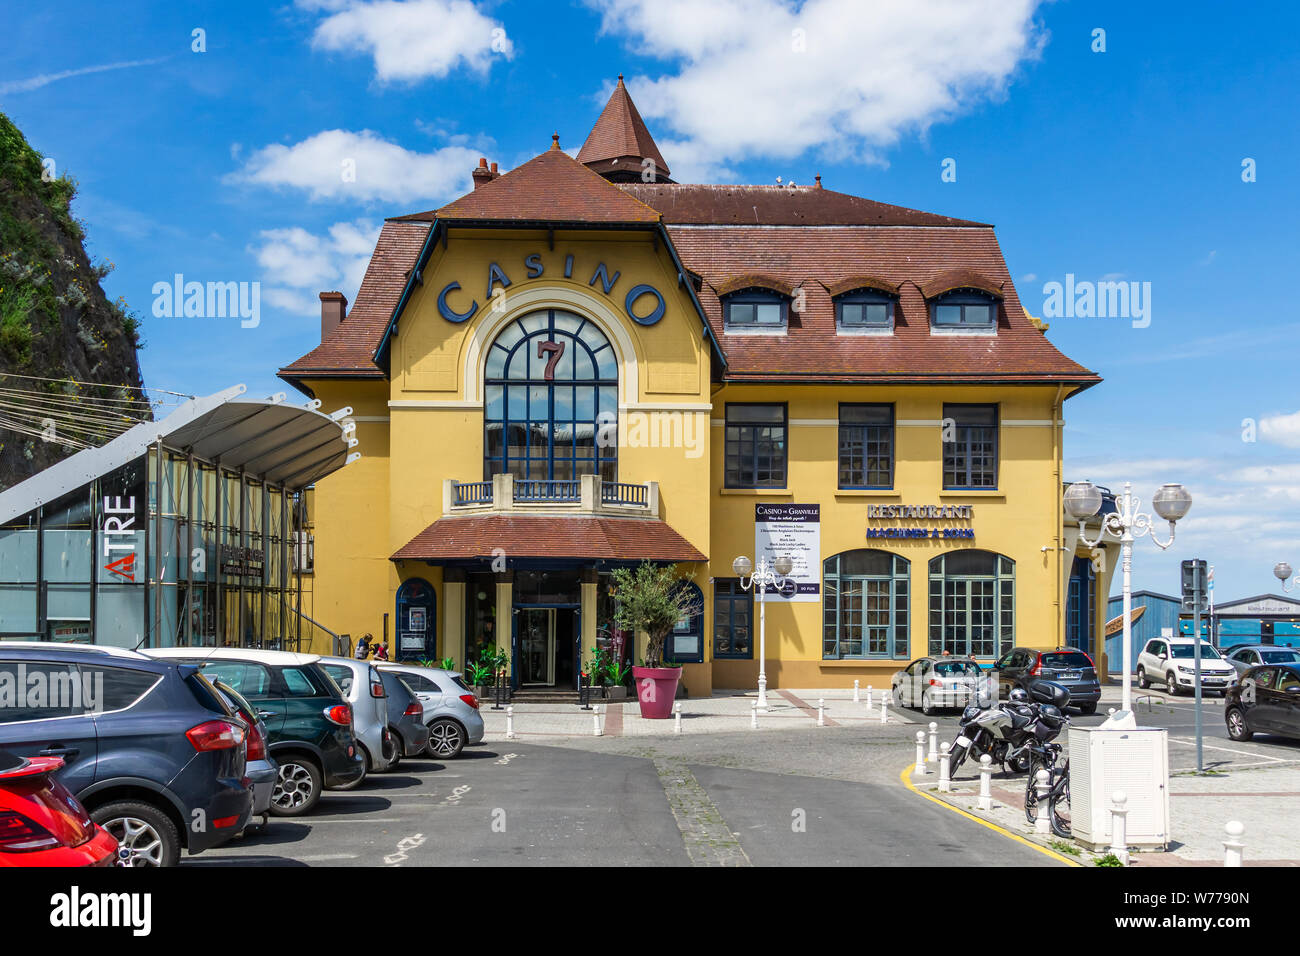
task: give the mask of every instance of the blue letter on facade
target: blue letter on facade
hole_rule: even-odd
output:
[[[656,324],[664,315],[666,306],[663,298],[657,289],[652,286],[643,284],[636,286],[630,290],[625,300],[625,311],[629,318],[641,325],[648,326]],[[637,300],[644,295],[651,295],[655,297],[658,305],[647,315],[642,317],[635,314],[633,307]]]
[[[476,301],[472,302],[468,310],[463,313],[456,313],[447,303],[446,298],[449,293],[461,288],[459,282],[452,281],[439,294],[437,300],[437,307],[440,314],[445,320],[455,323],[463,322],[470,318],[477,312],[479,305]]]

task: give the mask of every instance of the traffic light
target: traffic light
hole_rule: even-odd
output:
[[[1193,613],[1199,612],[1204,613],[1207,609],[1206,591],[1207,577],[1207,561],[1199,559],[1194,560],[1186,560],[1181,563],[1181,582],[1182,594],[1181,611]]]

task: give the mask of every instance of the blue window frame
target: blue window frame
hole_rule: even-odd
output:
[[[581,316],[556,308],[527,314],[503,329],[487,352],[485,370],[484,443],[484,480],[490,480],[494,473],[511,473],[518,479],[575,480],[584,474],[600,474],[605,481],[617,481],[617,395],[618,371],[616,355],[606,336],[596,325]]]
[[[945,490],[973,490],[996,489],[998,481],[999,437],[998,405],[951,404],[943,405],[943,420],[941,424],[943,443],[943,480]]]
[[[725,413],[725,486],[729,488],[782,488],[786,487],[788,458],[787,439],[787,405],[781,404],[727,403]]]
[[[714,582],[713,655],[714,659],[753,659],[753,606],[752,593],[742,588],[739,579],[719,579]]]
[[[998,300],[989,294],[975,291],[963,290],[942,295],[930,303],[932,327],[939,329],[957,329],[990,330],[995,329],[998,309]]]
[[[1075,556],[1073,563],[1067,596],[1067,642],[1069,646],[1093,655],[1093,646],[1095,611],[1095,576],[1091,560]]]
[[[868,658],[908,659],[909,654],[909,562],[903,557],[875,549],[859,549],[832,556],[825,560],[823,574],[824,612],[823,659]]]
[[[894,323],[894,298],[885,293],[867,289],[861,289],[848,292],[835,298],[837,328],[842,331],[863,329],[878,330],[892,330]]]
[[[839,488],[844,489],[887,489],[893,487],[894,455],[894,406],[890,404],[856,404],[842,403],[839,407],[839,455],[838,460]]]
[[[697,663],[703,661],[703,636],[704,606],[702,593],[697,585],[689,581],[683,581],[678,585],[679,589],[687,593],[688,606],[693,611],[680,619],[669,634],[664,649],[664,658],[678,663]]]
[[[784,330],[788,322],[788,299],[776,291],[759,288],[750,288],[726,295],[723,299],[724,329]]]
[[[938,655],[946,651],[954,655],[992,660],[1015,644],[1015,562],[1003,555],[977,549],[962,549],[935,557],[929,564],[929,654]]]

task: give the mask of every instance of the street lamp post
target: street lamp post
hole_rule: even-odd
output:
[[[781,589],[786,584],[793,569],[792,559],[787,555],[779,555],[770,565],[766,557],[760,557],[756,568],[748,558],[742,555],[734,559],[732,567],[733,571],[740,579],[742,589],[747,590],[753,589],[758,593],[760,610],[760,641],[757,709],[765,712],[767,708],[765,662],[765,593],[770,589]]]
[[[1103,501],[1100,489],[1089,481],[1071,483],[1064,494],[1064,506],[1067,513],[1079,523],[1080,540],[1089,547],[1096,547],[1108,533],[1120,539],[1122,554],[1123,648],[1122,709],[1131,712],[1131,682],[1132,660],[1131,633],[1131,570],[1134,539],[1147,534],[1162,551],[1173,545],[1176,522],[1185,516],[1191,505],[1191,496],[1182,485],[1173,483],[1163,484],[1152,497],[1152,507],[1156,515],[1169,522],[1170,536],[1164,543],[1155,534],[1152,515],[1137,511],[1141,499],[1131,494],[1131,483],[1125,482],[1123,494],[1116,498],[1116,512],[1108,514],[1102,519],[1100,532],[1095,540],[1089,540],[1085,532],[1085,522],[1100,513]]]
[[[1298,575],[1292,580],[1287,580],[1292,578],[1293,570],[1292,566],[1286,562],[1280,562],[1274,566],[1273,574],[1278,578],[1285,592],[1291,592],[1295,586],[1300,583],[1300,575]]]

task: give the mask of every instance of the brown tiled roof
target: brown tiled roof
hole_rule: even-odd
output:
[[[773,290],[787,296],[793,296],[794,286],[780,278],[762,273],[744,273],[724,280],[714,284],[714,290],[718,296],[724,296],[739,290],[755,287]]]
[[[701,562],[708,559],[665,522],[655,519],[510,515],[484,515],[440,518],[391,556],[391,560],[447,560],[491,559],[499,548],[510,558],[567,558]]]
[[[928,300],[958,289],[971,288],[986,292],[998,298],[1003,296],[1003,282],[981,274],[971,269],[953,269],[945,272],[922,284],[920,290],[923,296]]]
[[[986,225],[892,205],[813,186],[702,185],[623,183],[616,187],[659,210],[666,224],[699,225],[888,225],[977,226]]]
[[[822,285],[833,298],[848,292],[863,289],[872,289],[880,291],[892,296],[898,296],[898,283],[887,280],[877,276],[861,275],[851,275],[837,281],[828,282],[822,281]]]
[[[413,267],[430,229],[429,223],[391,220],[385,222],[353,305],[341,324],[318,346],[279,372],[280,376],[291,381],[323,372],[329,376],[383,377],[383,372],[372,362],[372,356],[405,285],[408,271]]]
[[[1061,354],[1030,322],[1018,298],[992,229],[951,227],[768,228],[668,226],[669,233],[685,267],[705,279],[699,297],[728,361],[728,381],[794,380],[815,381],[1060,381],[1092,383],[1099,377]],[[737,274],[759,270],[805,291],[805,307],[786,335],[726,335],[715,287]],[[999,285],[1003,297],[996,334],[932,334],[922,290],[956,264]],[[837,335],[832,295],[826,290],[867,274],[899,288],[895,332],[886,336]]]
[[[453,220],[516,222],[611,223],[654,224],[660,220],[656,210],[628,194],[561,150],[556,146],[437,210],[401,217],[401,221]]]
[[[610,172],[617,168],[626,169],[639,174],[642,160],[648,158],[654,161],[657,176],[668,178],[670,171],[625,87],[620,73],[615,89],[578,154],[577,161],[590,166],[599,173]]]

